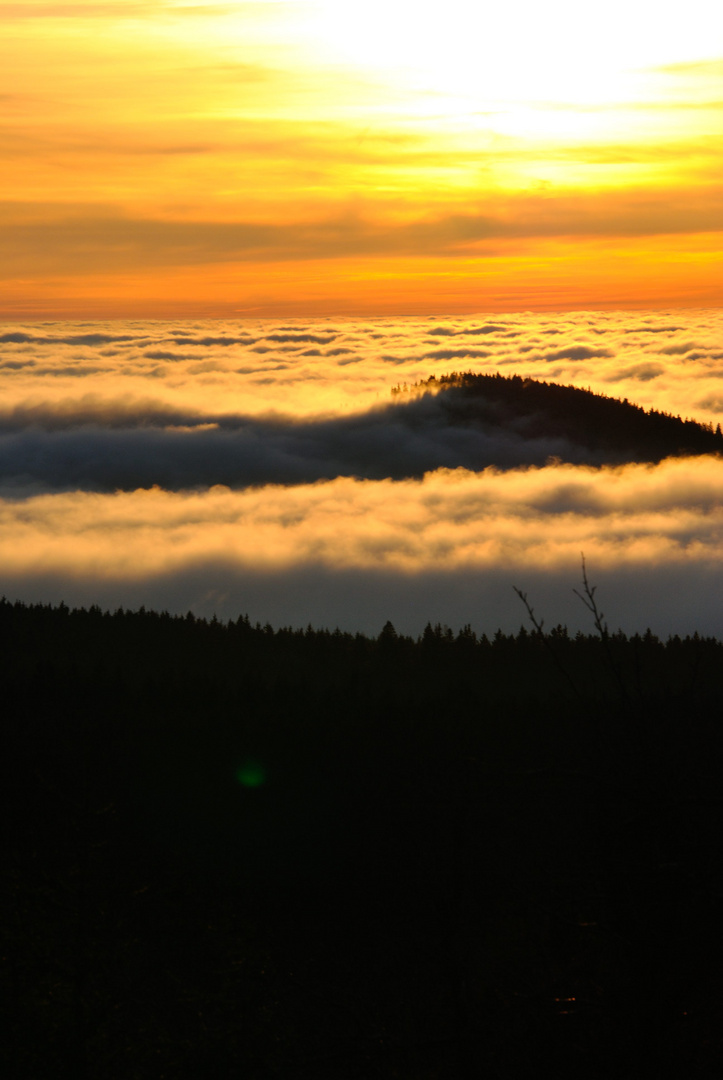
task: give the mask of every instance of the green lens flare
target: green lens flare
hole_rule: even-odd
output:
[[[236,776],[239,783],[245,787],[259,787],[266,781],[266,769],[257,761],[246,761],[236,770]]]

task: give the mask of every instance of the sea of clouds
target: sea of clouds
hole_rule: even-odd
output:
[[[547,624],[590,629],[589,616],[571,590],[579,585],[581,551],[611,628],[723,634],[723,461],[715,457],[671,458],[656,465],[603,465],[572,444],[459,422],[440,395],[391,391],[455,371],[498,372],[576,385],[716,425],[723,414],[723,311],[599,312],[434,318],[2,324],[0,330],[0,591],[13,599],[156,608],[298,625],[322,625],[376,633],[388,618],[403,632],[419,633],[428,620],[485,630],[515,629],[527,618],[511,586],[524,589]]]

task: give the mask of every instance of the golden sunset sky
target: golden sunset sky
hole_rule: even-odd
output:
[[[3,318],[234,317],[457,313],[481,311],[717,306],[723,281],[723,7],[718,0],[615,0],[599,5],[570,0],[507,0],[506,4],[444,0],[262,0],[234,3],[179,0],[21,1],[0,4],[0,114],[2,118],[0,289]]]

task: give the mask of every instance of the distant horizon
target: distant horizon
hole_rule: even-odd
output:
[[[327,321],[337,319],[431,319],[470,318],[500,315],[614,313],[673,314],[677,311],[690,313],[723,310],[723,303],[678,303],[662,304],[616,305],[612,302],[594,305],[542,306],[519,308],[497,307],[421,311],[389,309],[372,312],[349,310],[331,310],[314,314],[302,313],[294,314],[284,310],[261,313],[256,309],[232,309],[209,315],[190,312],[187,304],[165,315],[122,314],[103,316],[89,313],[64,316],[32,313],[13,314],[12,311],[0,310],[0,325],[43,322],[57,323],[160,322],[203,320],[217,322],[290,319],[301,321]]]

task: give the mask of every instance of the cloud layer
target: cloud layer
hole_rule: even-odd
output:
[[[611,623],[635,630],[642,620],[661,632],[723,632],[718,599],[723,582],[723,462],[716,458],[670,459],[657,465],[544,464],[550,455],[571,456],[575,448],[452,422],[442,398],[390,394],[393,385],[463,369],[541,377],[630,398],[640,404],[715,422],[723,411],[722,314],[672,312],[487,318],[198,323],[38,324],[0,327],[0,476],[0,590],[18,598],[88,603],[153,605],[234,617],[241,611],[279,623],[315,623],[376,631],[388,617],[406,631],[419,632],[428,618],[490,631],[525,619],[510,586],[525,587],[546,619],[588,627],[573,593],[583,550]]]
[[[312,420],[252,417],[230,414],[218,416],[178,410],[152,402],[115,408],[82,403],[77,407],[20,406],[0,417],[0,489],[35,488],[110,491],[158,486],[175,490],[225,484],[235,488],[268,484],[295,484],[346,476],[374,479],[419,477],[440,467],[477,469],[544,464],[549,458],[581,463],[624,462],[623,450],[592,448],[559,432],[545,433],[546,421],[534,415],[506,419],[497,407],[466,398],[456,387],[435,394],[430,391],[352,416]]]
[[[576,581],[581,551],[616,607],[604,605],[612,621],[635,628],[642,589],[653,606],[644,617],[659,628],[723,632],[723,617],[710,589],[723,586],[723,462],[715,457],[609,469],[557,466],[511,472],[439,470],[418,481],[359,481],[347,478],[312,485],[274,486],[237,492],[221,487],[191,494],[153,489],[109,496],[80,492],[38,496],[0,504],[0,582],[9,593],[35,596],[41,591],[114,604],[152,602],[176,610],[189,608],[229,616],[251,609],[252,616],[371,630],[383,615],[407,630],[422,629],[415,621],[441,618],[490,630],[490,594],[498,621],[518,623],[525,614],[517,610],[510,587],[514,582],[552,605],[548,614],[580,625],[586,619],[564,600]],[[696,607],[689,582],[704,582],[703,605]]]
[[[601,312],[456,318],[342,319],[272,321],[241,317],[236,321],[1,324],[0,329],[0,415],[3,431],[27,428],[106,426],[151,426],[178,425],[182,416],[213,421],[228,415],[267,417],[271,414],[291,419],[346,416],[389,403],[392,384],[411,383],[454,370],[511,374],[566,383],[629,399],[639,404],[716,423],[723,410],[723,313],[712,310],[696,312]]]

